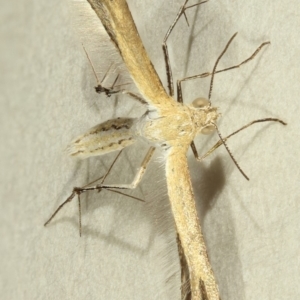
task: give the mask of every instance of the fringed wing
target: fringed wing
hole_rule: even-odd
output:
[[[128,70],[138,89],[149,105],[155,108],[159,111],[168,107],[173,106],[175,102],[166,92],[154,67],[147,54],[140,38],[131,14],[126,1],[124,0],[113,1],[109,0],[88,0],[100,19],[111,39],[119,51],[126,65]]]
[[[207,254],[206,247],[204,242],[196,209],[194,196],[191,183],[186,156],[186,149],[179,147],[172,147],[168,152],[166,164],[166,173],[168,193],[175,222],[180,241],[180,247],[182,247],[185,259],[189,267],[189,276],[192,299],[211,300],[219,300],[219,293],[218,288]]]

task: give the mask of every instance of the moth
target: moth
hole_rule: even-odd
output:
[[[87,0],[96,13],[121,56],[140,94],[136,95],[122,87],[116,92],[129,94],[135,99],[147,106],[147,112],[139,118],[119,118],[105,121],[73,140],[69,147],[69,154],[75,157],[84,158],[105,154],[114,151],[119,151],[133,144],[138,139],[145,139],[151,145],[140,168],[131,184],[105,184],[103,178],[100,184],[90,184],[84,187],[74,189],[70,197],[58,208],[45,225],[49,223],[60,209],[77,195],[93,190],[112,189],[119,191],[135,188],[139,183],[156,148],[160,147],[164,150],[166,179],[169,198],[178,236],[178,246],[182,270],[182,285],[188,285],[189,289],[182,289],[182,299],[202,300],[220,300],[218,286],[209,261],[196,209],[194,195],[187,162],[187,152],[190,146],[197,160],[200,161],[221,145],[225,146],[234,163],[246,179],[249,179],[236,162],[226,143],[227,139],[255,123],[270,121],[278,122],[286,126],[286,123],[276,118],[267,118],[256,120],[244,126],[230,135],[223,138],[217,126],[217,121],[220,115],[217,108],[212,106],[211,99],[214,77],[218,73],[237,68],[253,59],[268,42],[262,43],[249,58],[238,64],[222,70],[217,69],[220,60],[237,34],[233,35],[217,59],[212,71],[188,77],[177,81],[177,100],[174,99],[174,87],[171,67],[168,50],[167,41],[179,18],[183,16],[187,19],[185,11],[207,1],[188,6],[189,0],[185,0],[167,33],[163,42],[163,51],[165,60],[168,83],[168,94],[165,89],[145,50],[127,4],[126,0]],[[197,98],[190,104],[183,103],[181,82],[211,76],[209,93],[207,98]],[[199,157],[193,140],[197,135],[213,133],[217,132],[220,140],[206,155]],[[98,92],[104,92],[108,96],[115,94],[115,83],[110,88],[98,87]]]

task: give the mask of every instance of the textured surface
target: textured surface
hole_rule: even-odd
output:
[[[174,239],[167,199],[165,195],[162,162],[159,155],[134,195],[148,199],[147,205],[109,193],[90,195],[83,204],[83,238],[78,237],[76,202],[69,204],[57,217],[53,224],[45,230],[42,225],[59,203],[66,198],[74,185],[81,185],[104,173],[115,155],[78,162],[66,156],[64,150],[71,140],[89,128],[109,118],[139,116],[144,109],[127,97],[111,98],[100,97],[92,92],[95,81],[72,26],[70,10],[66,1],[27,0],[25,4],[15,1],[1,1],[0,103],[1,125],[0,130],[1,200],[0,225],[1,238],[0,255],[0,287],[1,299],[73,299],[179,299],[179,270]],[[197,164],[191,155],[189,162],[204,234],[213,268],[219,283],[222,300],[287,299],[298,299],[300,294],[299,279],[300,207],[299,114],[300,42],[298,30],[300,24],[299,1],[226,1],[212,0],[194,12],[189,11],[190,30],[183,21],[176,27],[169,44],[175,79],[212,69],[215,60],[234,31],[239,33],[220,65],[226,67],[241,61],[252,53],[261,42],[270,40],[272,44],[263,51],[256,60],[238,70],[221,74],[216,77],[212,100],[223,114],[219,129],[225,135],[254,119],[270,116],[280,117],[289,123],[288,127],[277,125],[257,125],[230,141],[229,147],[250,179],[247,183],[236,169],[223,148],[201,165]],[[173,20],[182,1],[147,1],[129,1],[130,7],[146,48],[162,80],[166,84],[161,43],[168,26]],[[129,182],[146,149],[142,144],[142,148],[131,146],[117,165],[111,181]],[[192,101],[196,96],[207,96],[208,80],[198,81],[184,85],[184,101]],[[203,153],[218,138],[214,136],[207,139],[197,138],[197,147]]]

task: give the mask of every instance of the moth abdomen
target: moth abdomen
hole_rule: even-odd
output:
[[[114,151],[121,150],[135,142],[135,135],[134,124],[137,119],[131,118],[118,118],[116,119],[108,120],[90,129],[82,135],[74,139],[67,148],[67,151],[69,155],[83,159],[92,156],[96,156],[105,154]]]

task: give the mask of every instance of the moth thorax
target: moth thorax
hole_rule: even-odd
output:
[[[192,102],[192,106],[197,109],[197,108],[205,115],[204,120],[200,127],[201,127],[200,132],[205,135],[210,134],[215,131],[215,123],[219,115],[217,112],[217,108],[213,107],[211,107],[211,104],[209,100],[205,98],[201,97],[198,98],[197,98]]]

